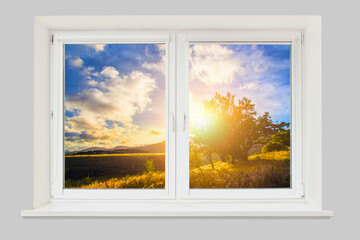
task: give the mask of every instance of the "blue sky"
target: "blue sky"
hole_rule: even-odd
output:
[[[165,44],[97,44],[93,45],[79,44],[66,44],[65,49],[65,149],[71,151],[95,146],[112,148],[119,145],[136,146],[159,142],[165,140]],[[240,45],[199,44],[190,46],[190,117],[201,108],[201,102],[205,99],[210,99],[214,96],[215,92],[236,94],[237,98],[246,97],[255,102],[258,115],[268,111],[275,121],[281,121],[290,122],[290,45]]]
[[[120,73],[126,75],[135,70],[142,71],[145,69],[141,67],[141,63],[147,61],[161,61],[156,44],[114,44],[106,45],[103,51],[96,52],[94,48],[81,44],[67,44],[65,47],[65,74],[66,72],[65,79],[66,94],[77,93],[86,87],[86,81],[81,73],[81,69],[77,68],[70,64],[71,59],[78,57],[83,61],[82,68],[93,67],[95,72],[101,72],[104,67],[108,66],[112,66],[117,69]],[[163,79],[159,79],[158,83],[163,82]]]
[[[114,147],[119,145],[136,146],[163,141],[165,132],[165,79],[164,44],[99,44],[95,45],[75,44],[66,44],[65,49],[65,148],[70,151],[94,146],[107,147]]]
[[[190,116],[197,117],[195,113],[200,111],[203,99],[209,100],[218,92],[224,95],[228,92],[235,94],[237,99],[245,97],[253,101],[256,105],[256,110],[259,115],[268,111],[274,121],[285,122],[290,122],[290,59],[291,45],[263,45],[235,44],[231,45],[225,44],[193,44],[190,48],[190,93],[191,97],[190,106]]]

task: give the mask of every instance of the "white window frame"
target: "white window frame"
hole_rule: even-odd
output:
[[[333,211],[322,210],[322,147],[321,67],[321,17],[317,16],[109,16],[47,17],[35,17],[34,30],[34,165],[34,209],[22,211],[22,216],[333,216]],[[274,199],[269,196],[260,198],[254,196],[244,199],[218,199],[212,198],[186,199],[186,195],[175,194],[175,199],[148,200],[110,199],[56,199],[52,197],[50,189],[51,183],[50,150],[50,123],[49,118],[50,80],[50,47],[49,42],[54,31],[75,31],[79,30],[86,31],[169,31],[174,33],[187,32],[192,32],[200,29],[204,31],[231,31],[236,32],[253,31],[288,32],[289,30],[303,33],[300,40],[303,45],[303,78],[302,89],[296,88],[301,93],[302,122],[301,143],[302,173],[304,188],[304,197],[293,199],[287,197]],[[176,130],[178,135],[182,125],[183,115],[178,113]],[[178,172],[177,173],[176,189],[181,189]],[[175,169],[179,170],[179,158]]]
[[[52,32],[51,55],[51,64],[52,68],[51,79],[51,145],[51,196],[55,199],[174,199],[175,195],[175,93],[175,41],[174,34],[163,32],[86,32],[77,31],[73,32]],[[65,44],[165,44],[166,53],[165,60],[165,86],[166,112],[164,117],[166,118],[165,135],[165,189],[70,189],[64,187],[64,126],[64,78]]]

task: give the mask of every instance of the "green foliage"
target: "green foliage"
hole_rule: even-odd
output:
[[[155,170],[155,165],[153,160],[146,160],[146,162],[144,164],[146,168],[148,173],[154,172]]]
[[[284,145],[285,146],[291,147],[290,146],[290,130],[288,129],[289,130],[285,130],[277,133],[273,135],[272,140],[276,142],[278,142]]]
[[[262,149],[262,153],[277,151],[283,151],[288,150],[288,147],[284,145],[279,142],[273,141],[272,140],[267,143],[266,143]]]
[[[273,135],[271,140],[263,146],[262,151],[263,153],[277,151],[285,151],[289,149],[290,145],[290,130],[284,130]]]
[[[90,175],[88,174],[88,175],[85,179],[85,181],[88,185],[90,183],[91,179]]]

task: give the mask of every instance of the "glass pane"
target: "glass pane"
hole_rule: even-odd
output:
[[[190,143],[189,148],[190,170],[190,188],[290,188],[290,99],[291,89],[290,85],[291,71],[291,45],[229,44],[190,44],[189,54],[190,94]]]
[[[65,51],[64,136],[65,160],[65,188],[165,188],[165,57],[165,44],[65,44]]]

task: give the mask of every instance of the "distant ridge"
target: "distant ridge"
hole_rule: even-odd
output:
[[[99,154],[109,154],[130,153],[165,153],[165,141],[161,142],[137,147],[117,146],[113,148],[94,147],[88,148],[82,150],[74,151],[66,151],[65,154],[68,155],[74,155]]]
[[[130,147],[124,146],[117,146],[112,149],[114,150],[118,150],[127,149]]]
[[[154,144],[147,145],[139,147],[132,148],[132,149],[137,150],[138,150],[151,153],[165,153],[165,141],[162,142]]]

